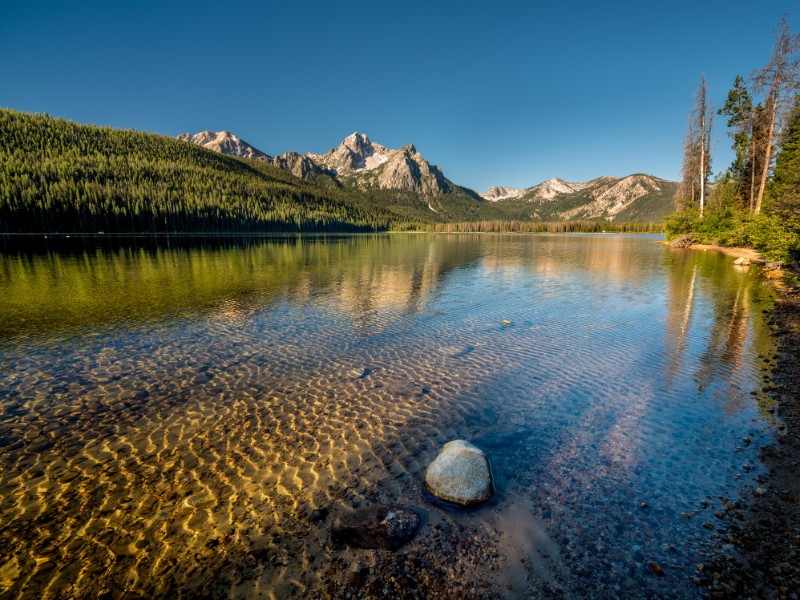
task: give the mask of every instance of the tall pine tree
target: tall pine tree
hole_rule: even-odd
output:
[[[789,119],[776,161],[772,180],[769,184],[765,201],[765,211],[783,232],[782,246],[785,247],[790,256],[796,260],[800,260],[800,95],[795,100],[794,108]]]

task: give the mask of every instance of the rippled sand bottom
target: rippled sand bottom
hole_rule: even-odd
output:
[[[4,438],[1,516],[5,549],[0,583],[11,596],[91,596],[120,589],[145,596],[176,594],[283,597],[338,594],[371,578],[360,570],[385,569],[379,585],[394,589],[414,582],[391,582],[397,561],[406,556],[423,589],[453,591],[452,577],[470,577],[456,587],[485,591],[504,569],[500,552],[505,537],[491,526],[504,513],[495,506],[480,513],[451,513],[423,493],[420,474],[442,443],[480,429],[469,422],[482,411],[463,389],[490,374],[492,360],[481,349],[441,346],[436,349],[375,347],[370,355],[328,359],[330,345],[287,346],[285,333],[261,323],[255,337],[242,328],[229,330],[224,338],[205,329],[161,344],[156,332],[110,348],[104,338],[91,349],[66,351],[43,373],[35,357],[18,367],[14,377],[15,393],[25,401],[6,406]],[[380,568],[374,552],[331,547],[328,523],[353,510],[379,500],[418,507],[426,523],[417,539]],[[531,543],[510,541],[510,546],[528,547]],[[514,565],[516,583],[525,584]]]
[[[333,306],[289,303],[262,310],[257,302],[225,307],[201,318],[144,324],[34,344],[1,374],[5,390],[0,407],[0,596],[29,598],[118,597],[445,597],[696,597],[692,576],[707,543],[724,534],[725,519],[713,516],[758,474],[757,448],[770,439],[758,415],[759,365],[745,341],[737,344],[744,358],[719,365],[698,400],[697,383],[704,373],[675,365],[674,345],[652,343],[666,328],[658,306],[646,306],[635,323],[610,297],[588,311],[575,300],[563,303],[564,314],[529,320],[532,303],[514,297],[496,311],[494,289],[465,301],[444,296],[448,314],[432,306],[422,316],[384,310],[359,323]],[[472,510],[454,509],[433,499],[422,487],[422,472],[445,442],[464,437],[487,451],[499,491],[488,505]],[[377,501],[412,507],[423,517],[417,538],[396,552],[339,547],[330,540],[331,523]],[[647,566],[650,560],[664,568],[662,577]]]

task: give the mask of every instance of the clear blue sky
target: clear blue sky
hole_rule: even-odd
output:
[[[800,31],[800,1],[742,0],[647,2],[552,1],[366,2],[276,2],[64,1],[2,0],[0,14],[0,106],[28,112],[43,112],[80,122],[175,135],[184,131],[229,130],[270,155],[290,150],[324,152],[356,129],[390,148],[411,143],[454,182],[482,191],[493,185],[527,187],[554,176],[577,182],[600,176],[648,172],[667,179],[678,179],[688,111],[701,73],[705,73],[714,103],[722,104],[736,73],[746,75],[767,61],[774,27],[782,13],[789,12],[792,31]],[[725,169],[731,157],[721,117],[717,119],[714,171]]]

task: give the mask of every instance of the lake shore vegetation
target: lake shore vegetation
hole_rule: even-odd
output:
[[[716,113],[727,118],[728,133],[735,153],[734,162],[709,186],[710,144],[702,127],[710,115],[702,80],[692,111],[684,156],[684,177],[676,198],[680,210],[666,220],[667,239],[725,246],[751,246],[762,252],[768,259],[789,262],[800,261],[800,95],[800,36],[790,33],[785,17],[778,25],[772,54],[766,66],[753,72],[748,81],[737,75],[724,105]],[[712,190],[707,196],[702,192]]]

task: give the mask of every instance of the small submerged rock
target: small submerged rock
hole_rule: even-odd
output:
[[[347,374],[350,378],[355,379],[359,379],[364,377],[367,373],[367,369],[363,368],[355,368],[350,370]]]
[[[435,459],[426,469],[424,483],[427,489],[438,498],[463,506],[475,506],[490,500],[494,493],[494,488],[490,465],[484,452],[466,440],[456,440],[445,444]]]
[[[335,543],[342,543],[361,548],[372,549],[383,549],[395,551],[413,538],[420,524],[420,517],[415,511],[403,507],[379,504],[358,511],[332,527],[332,538]]]
[[[309,518],[312,522],[317,522],[325,520],[328,514],[328,510],[324,508],[319,508],[311,511]]]
[[[445,356],[452,358],[458,358],[466,355],[470,353],[475,348],[468,346],[443,346],[438,349],[438,353]]]

